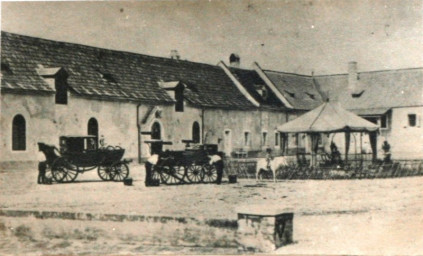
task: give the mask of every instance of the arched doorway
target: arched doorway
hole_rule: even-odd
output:
[[[16,115],[13,120],[12,127],[12,150],[17,151],[25,151],[26,149],[26,122],[23,116],[21,115]]]
[[[89,118],[88,125],[88,135],[93,135],[97,137],[98,139],[98,123],[96,119],[95,118],[91,118],[90,120]]]
[[[198,122],[194,122],[192,128],[192,137],[193,143],[200,143],[200,126]]]
[[[151,129],[151,139],[157,140],[161,140],[162,136],[161,135],[161,128],[160,123],[156,122],[154,122]],[[152,143],[151,146],[151,154],[159,154],[161,151],[162,153],[162,144],[156,143]]]

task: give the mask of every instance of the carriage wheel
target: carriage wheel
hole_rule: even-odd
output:
[[[111,166],[112,170],[111,176],[113,181],[122,181],[128,177],[129,173],[129,169],[126,163],[119,163]]]
[[[217,169],[215,165],[205,164],[207,165],[203,165],[203,181],[206,183],[215,183],[217,180],[217,175],[218,177],[217,170]]]
[[[98,169],[98,176],[104,181],[111,181],[112,179],[113,174],[114,176],[114,171],[113,167],[109,166],[99,166]]]
[[[183,183],[183,179],[185,175],[185,167],[183,166],[163,166],[162,168],[161,177],[164,184],[179,184]]]
[[[197,183],[202,182],[203,178],[204,178],[203,167],[200,165],[191,164],[187,169],[187,177],[189,181],[193,183]]]
[[[161,179],[160,168],[156,165],[154,165],[152,169],[152,172],[151,177],[153,180],[157,180],[161,181]]]
[[[55,181],[59,183],[71,182],[75,180],[78,175],[78,171],[72,168],[72,165],[67,162],[66,159],[62,158],[57,158],[53,163],[51,168],[52,176]]]

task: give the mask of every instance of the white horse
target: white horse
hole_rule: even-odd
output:
[[[282,157],[276,157],[272,160],[270,162],[270,168],[273,174],[273,177],[275,183],[276,181],[276,171],[279,167],[284,166],[288,166],[288,164],[285,158],[285,157],[280,156]],[[268,171],[268,163],[266,158],[262,158],[257,161],[256,176],[256,180],[260,179],[259,178],[259,174],[261,170]]]

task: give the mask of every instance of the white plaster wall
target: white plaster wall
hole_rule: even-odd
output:
[[[199,123],[200,127],[200,137],[202,133],[202,126],[201,109],[196,108],[185,105],[183,112],[176,112],[174,105],[169,106],[162,106],[160,107],[162,114],[160,118],[153,118],[147,123],[141,126],[143,131],[151,131],[151,128],[154,122],[158,122],[161,127],[161,133],[163,141],[168,141],[172,142],[172,145],[164,145],[163,149],[176,150],[185,150],[185,145],[182,140],[192,140],[192,126],[195,121]],[[141,154],[143,158],[150,156],[150,148],[149,144],[142,142]],[[151,139],[151,135],[142,135],[141,141],[145,141]],[[142,116],[146,113],[141,113]],[[201,143],[202,136],[200,140]]]
[[[98,121],[99,136],[103,135],[107,145],[120,146],[125,149],[125,153],[124,158],[129,158],[136,159],[138,154],[137,122],[136,111],[137,104],[117,101],[103,101],[70,96],[67,105],[61,105],[57,104],[54,106],[55,110],[55,122],[56,138],[62,135],[88,135],[88,122],[90,118],[94,118]],[[147,106],[141,106],[141,109],[147,109]],[[58,138],[55,144],[58,145]]]
[[[88,121],[91,117],[97,120],[99,128],[99,135],[104,135],[107,145],[120,146],[126,150],[124,157],[129,158],[136,159],[138,155],[138,145],[136,109],[137,104],[133,103],[87,99],[73,96],[69,96],[68,105],[63,105],[55,104],[54,95],[46,96],[29,95],[1,94],[1,154],[0,161],[4,162],[15,161],[38,161],[38,151],[37,142],[43,142],[58,146],[59,142],[59,136],[68,135],[87,135]],[[26,137],[27,147],[25,151],[11,151],[12,123],[13,117],[18,114],[23,115],[26,121]],[[145,111],[149,106],[141,105],[140,112]]]
[[[56,142],[51,134],[55,134],[54,119],[54,97],[50,95],[46,95],[4,94],[0,94],[1,104],[1,108],[0,125],[1,129],[0,144],[0,162],[29,161],[37,161],[38,147],[37,142],[43,141],[52,144]],[[12,151],[12,126],[13,118],[20,113],[25,118],[26,126],[26,151]]]
[[[419,107],[415,107],[397,108],[392,109],[392,124],[391,131],[388,137],[388,140],[391,145],[391,149],[393,157],[399,159],[414,159],[423,158],[423,106]],[[408,114],[417,114],[417,125],[414,127],[410,127],[408,123]]]
[[[224,151],[224,130],[231,130],[232,136],[232,147],[233,151],[237,149],[242,148],[252,151],[260,151],[268,146],[272,148],[275,146],[275,130],[277,126],[286,122],[286,114],[283,112],[277,112],[253,110],[244,111],[238,110],[228,110],[209,109],[205,110],[204,119],[205,132],[207,133],[207,143],[214,144],[218,144],[219,150]],[[244,146],[244,132],[249,130],[251,144],[247,147]],[[262,145],[262,132],[267,130],[267,145]]]
[[[391,146],[392,159],[419,159],[423,158],[423,119],[422,121],[423,113],[423,107],[406,107],[402,108],[393,108],[390,117],[389,125],[387,129],[381,129],[377,139],[378,158],[383,158],[382,144],[386,139]],[[344,153],[345,144],[344,135],[342,134],[336,134],[333,142],[335,142],[342,153]],[[362,140],[363,148],[367,153],[371,153],[371,149],[368,134],[363,134]],[[408,114],[417,114],[417,125],[414,127],[410,127],[408,123]],[[350,141],[350,153],[354,153],[354,148],[355,144],[353,134]],[[356,133],[355,135],[357,139],[357,152],[360,152],[359,144],[360,146],[360,135]]]

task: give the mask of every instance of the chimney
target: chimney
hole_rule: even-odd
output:
[[[170,55],[171,59],[179,60],[180,58],[180,56],[177,50],[171,50],[171,54]]]
[[[357,62],[353,61],[348,63],[348,88],[350,92],[350,93],[354,94],[358,90],[357,85],[358,83]]]
[[[234,67],[239,68],[240,66],[240,59],[239,55],[238,55],[234,53],[232,53],[229,58],[230,66],[230,67]]]

